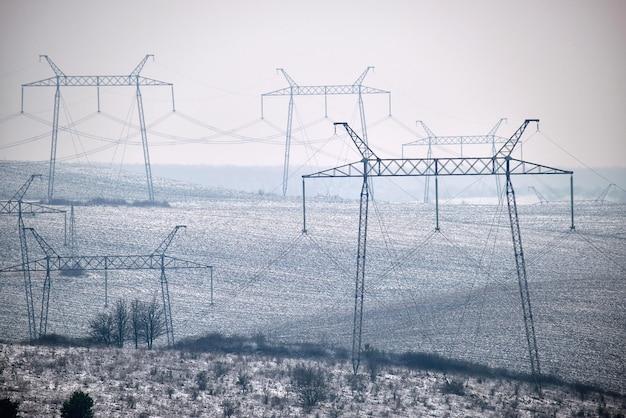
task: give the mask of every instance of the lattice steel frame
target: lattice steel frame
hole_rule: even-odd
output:
[[[200,269],[209,270],[210,274],[211,304],[212,302],[213,280],[213,266],[165,255],[164,251],[168,248],[176,232],[181,226],[177,226],[174,230],[153,253],[145,255],[64,256],[59,255],[53,251],[46,251],[45,247],[52,248],[47,243],[42,246],[40,239],[36,238],[45,253],[45,257],[29,260],[27,249],[25,253],[27,258],[22,263],[0,269],[0,273],[22,272],[30,278],[30,272],[45,272],[46,276],[44,283],[42,297],[42,314],[40,318],[40,329],[38,333],[29,329],[32,339],[43,336],[47,329],[48,303],[51,284],[51,272],[61,272],[71,274],[75,272],[79,274],[86,271],[101,271],[105,273],[105,300],[108,292],[107,275],[109,271],[122,270],[130,271],[141,270],[159,270],[168,345],[172,346],[175,342],[169,290],[166,274],[166,270],[179,270]],[[34,310],[29,305],[29,322],[35,323]],[[21,232],[26,236],[26,231],[33,228],[25,228],[22,223]],[[32,305],[32,290],[31,292],[30,305]],[[31,319],[31,310],[33,318]]]
[[[537,390],[541,391],[540,380],[541,373],[529,292],[516,203],[511,176],[516,175],[570,175],[570,209],[571,221],[570,228],[574,230],[573,172],[512,158],[511,154],[529,123],[538,123],[538,119],[527,119],[492,157],[407,159],[380,159],[368,146],[344,121],[334,125],[343,125],[357,148],[363,157],[360,161],[302,176],[303,222],[303,234],[307,231],[306,216],[305,180],[319,178],[359,177],[363,179],[360,204],[354,315],[352,346],[352,360],[353,370],[356,375],[360,364],[362,332],[364,289],[366,259],[368,182],[370,177],[423,176],[431,176],[435,178],[436,197],[436,217],[435,230],[439,232],[438,187],[438,176],[495,175],[505,175],[507,200],[515,259],[532,376],[535,380]]]
[[[157,80],[139,75],[149,58],[154,58],[153,54],[147,54],[128,75],[67,75],[46,55],[40,55],[40,60],[45,59],[52,69],[55,75],[48,78],[28,83],[22,84],[21,89],[21,112],[24,113],[24,89],[28,87],[55,87],[53,114],[53,124],[51,138],[51,149],[48,180],[48,202],[52,201],[54,193],[54,185],[59,123],[60,103],[60,87],[97,87],[97,111],[100,112],[100,87],[115,86],[128,86],[136,88],[136,97],[146,176],[148,195],[149,201],[154,202],[154,190],[151,169],[147,135],[141,91],[141,87],[170,87],[171,95],[172,111],[175,111],[175,107],[173,83]]]
[[[327,97],[330,95],[356,95],[358,102],[361,127],[361,136],[367,143],[367,131],[363,99],[363,95],[376,94],[388,94],[389,115],[391,116],[391,91],[366,86],[362,84],[369,71],[375,68],[369,65],[356,80],[353,84],[337,85],[317,85],[301,86],[296,83],[282,67],[276,70],[281,73],[288,83],[289,87],[284,88],[265,93],[261,95],[261,118],[264,118],[264,100],[266,97],[285,96],[289,96],[286,133],[285,142],[285,153],[284,157],[282,189],[283,197],[287,192],[289,172],[289,161],[292,131],[292,124],[294,104],[294,96],[324,96],[324,115],[328,118],[327,105]]]

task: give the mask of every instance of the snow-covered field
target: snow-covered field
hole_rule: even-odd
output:
[[[0,396],[20,401],[20,411],[25,416],[52,416],[58,414],[63,401],[75,390],[87,391],[94,400],[95,416],[119,417],[138,416],[152,417],[193,416],[204,417],[224,415],[226,407],[231,406],[235,416],[359,416],[454,416],[554,416],[559,417],[582,416],[615,416],[626,411],[626,399],[592,392],[582,394],[570,389],[545,387],[540,399],[529,384],[506,380],[479,378],[399,368],[382,368],[372,380],[367,372],[353,378],[350,364],[336,360],[308,361],[267,357],[211,354],[163,350],[56,348],[0,344]],[[324,400],[306,411],[291,376],[295,367],[304,364],[321,370],[327,385]],[[446,383],[458,384],[454,390],[447,389]],[[199,375],[204,372],[205,386],[199,382]]]
[[[191,189],[186,199],[184,185],[172,185],[171,208],[101,207],[76,207],[76,223],[80,254],[149,254],[177,223],[189,226],[170,247],[169,255],[215,265],[215,304],[209,304],[209,281],[206,273],[172,272],[169,276],[176,338],[214,331],[250,335],[260,332],[278,341],[321,341],[347,347],[350,343],[354,285],[354,266],[358,205],[355,201],[312,200],[307,208],[307,235],[302,235],[300,199],[284,200],[245,195],[197,197],[206,191]],[[374,201],[370,207],[364,331],[364,342],[383,350],[435,352],[446,356],[514,370],[527,371],[527,355],[506,206],[441,203],[441,233],[434,233],[434,205]],[[626,315],[624,310],[626,250],[626,205],[579,203],[576,209],[577,231],[569,231],[569,210],[566,204],[520,205],[520,217],[542,368],[544,372],[626,393]],[[53,276],[48,332],[70,335],[85,335],[88,319],[104,307],[104,282],[102,273],[89,273],[82,277]],[[0,338],[17,341],[26,337],[23,282],[21,274],[0,275]],[[135,298],[148,299],[159,290],[159,271],[149,272],[113,272],[109,274],[109,300]],[[18,263],[20,259],[15,217],[4,217],[0,225],[0,267]],[[63,245],[63,218],[51,215],[25,219],[26,225],[35,227],[61,254],[69,251]],[[33,275],[36,301],[41,295],[42,274]],[[100,183],[80,190],[91,198]],[[29,245],[33,254],[41,254],[34,241]]]

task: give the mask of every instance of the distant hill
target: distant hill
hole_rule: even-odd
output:
[[[225,165],[219,166],[197,165],[153,165],[152,169],[157,200],[181,201],[217,198],[242,198],[261,197],[265,199],[280,197],[282,182],[282,167],[240,166]],[[123,170],[113,169],[107,165],[94,163],[89,165],[63,162],[57,165],[55,188],[55,197],[69,199],[89,199],[96,198],[140,200],[146,199],[145,173],[143,165],[126,165]],[[488,176],[469,176],[440,179],[440,198],[444,200],[469,201],[476,199],[483,201],[496,201],[496,180]],[[569,179],[562,176],[516,176],[515,180],[516,194],[527,198],[522,201],[533,202],[538,199],[528,186],[534,186],[547,200],[567,200],[569,196]],[[624,187],[619,181],[626,178],[626,168],[609,168],[596,170],[601,176],[588,169],[576,169],[574,179],[576,200],[591,200],[597,198],[610,183],[603,176]],[[423,201],[425,178],[408,178],[380,178],[375,180],[375,195],[379,200],[398,201]],[[48,174],[48,164],[44,162],[27,162],[5,161],[0,163],[0,196],[4,198],[10,197],[21,183],[32,173]],[[307,196],[321,196],[354,199],[358,197],[358,179],[317,179],[307,182]],[[318,171],[322,167],[300,167],[297,172],[291,174],[288,196],[301,196],[301,175]],[[618,188],[612,188],[607,197],[608,202],[626,202],[626,193]],[[32,185],[31,197],[44,198],[46,193],[46,180]],[[431,179],[431,196],[435,193]]]

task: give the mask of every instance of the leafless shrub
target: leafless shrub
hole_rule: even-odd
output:
[[[230,417],[234,415],[237,412],[238,406],[235,402],[229,399],[225,399],[222,403],[222,405],[223,413],[224,417]]]
[[[450,380],[446,379],[444,383],[441,385],[440,390],[442,394],[452,394],[456,395],[461,396],[465,395],[465,390],[463,382],[458,380]]]
[[[207,389],[208,379],[207,372],[203,370],[199,372],[198,372],[196,376],[196,382],[199,391],[204,391]]]
[[[152,349],[154,340],[160,336],[165,334],[166,330],[164,315],[164,311],[157,301],[156,295],[154,298],[141,309],[141,321],[144,339],[149,349]]]
[[[106,345],[110,345],[112,341],[113,332],[113,318],[111,314],[103,312],[96,315],[89,323],[89,334],[92,339],[97,343]]]
[[[326,399],[328,395],[328,378],[322,369],[304,365],[298,365],[292,370],[291,377],[291,383],[298,395],[304,409],[308,411],[320,402]]]
[[[220,361],[217,361],[213,363],[213,365],[212,370],[215,378],[218,379],[222,377],[228,373],[230,369],[228,365],[224,362]]]
[[[127,338],[129,334],[130,326],[130,315],[128,306],[125,300],[120,299],[116,301],[112,314],[114,327],[113,337],[113,341],[119,348],[123,347],[124,343]]]
[[[138,299],[134,299],[130,305],[130,329],[131,337],[133,341],[136,349],[138,347],[139,342],[143,337],[142,314],[142,309],[143,305]]]
[[[244,370],[240,370],[238,374],[237,380],[237,384],[240,388],[242,392],[242,393],[246,393],[250,387],[251,386],[250,377],[248,373]]]

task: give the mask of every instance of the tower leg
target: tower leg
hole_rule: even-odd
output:
[[[171,307],[169,291],[168,283],[166,274],[165,273],[164,258],[165,257],[161,256],[161,280],[160,278],[161,286],[163,303],[164,317],[168,346],[173,346],[174,342],[174,334],[172,318],[171,313]]]
[[[176,111],[175,104],[174,87],[172,83],[171,88],[171,96],[172,108],[172,112],[174,112]]]
[[[97,112],[99,113],[101,112],[100,101],[100,77],[98,77],[96,78],[97,82]]]
[[[429,194],[430,182],[430,178],[429,176],[425,176],[425,181],[424,198],[423,202],[425,203],[429,203]],[[429,136],[429,140],[427,152],[427,157],[428,159],[432,158],[432,146],[430,137]]]
[[[293,95],[290,95],[288,109],[288,113],[286,135],[285,146],[284,163],[283,174],[282,189],[283,197],[286,196],[288,184],[289,168],[290,145],[291,141],[292,129],[293,108],[294,104],[293,99]]]
[[[359,112],[360,118],[362,138],[366,145],[368,143],[368,139],[366,121],[363,98],[359,86],[358,101]],[[372,200],[374,200],[374,189],[372,179],[368,179],[370,183],[368,187],[370,192],[372,196]]]
[[[570,177],[570,204],[571,224],[570,229],[573,230],[575,229],[574,218],[574,190],[573,177],[573,173]]]
[[[53,198],[54,188],[55,170],[57,149],[58,133],[58,127],[60,107],[60,86],[57,79],[57,82],[54,99],[53,120],[51,143],[51,150],[49,166],[48,185],[48,202],[50,203]]]
[[[210,270],[210,305],[213,306],[214,302],[214,291],[213,272],[213,267],[211,267]]]
[[[507,162],[506,188],[508,209],[511,229],[513,246],[519,287],[525,331],[527,342],[531,372],[535,383],[536,390],[541,394],[541,374],[538,350],[535,332],[534,322],[527,279],[526,269],[517,209],[515,195],[508,169],[508,160]]]
[[[307,232],[306,225],[306,206],[305,187],[305,181],[303,177],[302,182],[302,195],[303,215],[303,225],[302,232],[305,233]]]
[[[30,273],[30,269],[27,243],[26,238],[25,229],[22,216],[21,201],[18,204],[18,223],[20,246],[22,262],[22,267],[24,279],[25,297],[27,311],[29,339],[33,340],[36,338],[37,334],[34,309],[32,291],[32,283]]]
[[[496,188],[498,200],[498,204],[501,204],[503,196],[502,195],[502,188],[501,184],[500,177],[499,175],[495,175]],[[492,136],[492,153],[495,157],[497,150],[495,140],[495,136]]]
[[[46,257],[46,275],[43,286],[42,299],[40,321],[39,333],[39,337],[47,335],[47,327],[49,307],[49,299],[51,286],[50,265],[50,261],[49,257]]]
[[[148,197],[150,202],[154,202],[154,193],[153,184],[150,161],[146,126],[145,122],[143,105],[142,96],[139,85],[137,85],[136,93],[138,114],[139,118],[144,158],[145,169],[146,173],[148,193]]]
[[[355,286],[355,299],[353,325],[352,350],[352,355],[351,357],[354,375],[358,372],[361,354],[362,331],[363,315],[364,289],[365,270],[366,260],[366,251],[368,212],[369,191],[368,184],[368,178],[364,175],[360,199],[359,228],[358,233],[357,264]]]
[[[360,118],[361,128],[362,138],[365,142],[367,145],[368,141],[368,140],[365,115],[363,98],[361,93],[359,91],[358,98],[358,103]]]
[[[436,225],[435,230],[438,231],[440,230],[439,223],[439,204],[438,183],[438,176],[435,176],[435,203]]]

